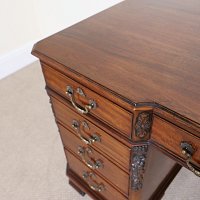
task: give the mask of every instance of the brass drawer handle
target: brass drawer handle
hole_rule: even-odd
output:
[[[93,178],[95,178],[95,174],[91,172],[85,172],[84,170],[82,177],[83,175],[83,177],[86,181],[91,189],[98,192],[101,192],[105,190],[105,186],[101,183],[99,184],[94,181]]]
[[[82,114],[86,114],[90,111],[88,110],[95,109],[96,107],[96,102],[93,100],[88,100],[89,104],[84,106],[83,108],[77,105],[74,95],[74,92],[72,87],[71,86],[67,86],[66,94],[68,95],[72,104],[77,111]],[[85,97],[86,97],[86,96],[81,88],[77,88],[76,93],[77,93],[82,96]]]
[[[88,130],[90,129],[88,124],[86,123],[88,122],[82,121],[84,122],[80,122],[76,120],[73,120],[72,123],[72,127],[76,132],[78,136],[83,142],[87,144],[91,144],[95,142],[100,142],[101,140],[99,136],[95,134],[91,134],[93,135],[91,136],[88,138],[87,138],[83,136],[82,136],[81,132],[81,128],[82,128],[84,132],[87,128]]]
[[[186,156],[186,159],[187,157],[186,163],[188,167],[196,176],[200,177],[200,164],[199,164],[195,161],[192,159],[192,155],[194,154],[195,150],[192,146],[192,145],[186,142],[181,142],[182,154]]]
[[[78,148],[78,153],[82,159],[82,160],[88,167],[92,169],[96,169],[103,168],[103,164],[102,161],[98,160],[94,160],[94,161],[90,158],[90,154],[92,154],[92,149],[88,147],[85,148],[80,146]]]

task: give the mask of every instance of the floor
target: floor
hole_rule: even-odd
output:
[[[51,110],[50,104],[44,88],[45,87],[39,62],[35,63],[0,81],[0,91],[1,95],[0,100],[0,161],[0,199],[3,200],[84,200],[90,200],[89,196],[82,197],[68,185],[68,181],[65,175],[65,170],[66,162],[61,143]],[[200,200],[200,178],[193,175],[189,170],[182,169],[176,178],[167,190],[163,200]]]

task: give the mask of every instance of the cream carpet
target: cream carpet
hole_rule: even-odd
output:
[[[88,196],[82,197],[73,189],[68,184],[68,180],[65,175],[65,170],[66,162],[58,132],[54,120],[49,101],[44,88],[45,87],[39,63],[37,62],[0,81],[0,91],[1,95],[0,100],[0,184],[0,200],[90,200]],[[200,200],[200,179],[195,176],[186,169],[182,169],[167,191],[163,199],[166,200]]]

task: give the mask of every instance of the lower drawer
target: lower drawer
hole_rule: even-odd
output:
[[[62,125],[58,124],[63,144],[65,148],[69,149],[77,155],[89,168],[94,169],[95,169],[95,171],[103,176],[108,180],[126,195],[128,195],[128,193],[129,175],[125,172],[119,168],[113,163],[98,152],[90,146],[85,145],[76,135],[72,133],[62,126]]]
[[[127,173],[129,170],[129,163],[130,153],[131,149],[126,146],[111,136],[106,132],[100,128],[95,124],[82,116],[76,113],[72,110],[71,109],[66,102],[63,102],[61,98],[56,99],[52,96],[51,95],[51,100],[53,107],[56,119],[56,120],[61,122],[69,130],[74,133],[78,135],[78,133],[88,140],[96,135],[100,138],[100,141],[98,140],[90,144],[92,145],[92,146],[110,157],[119,165],[126,169]],[[74,128],[74,124],[78,124],[78,128]]]
[[[113,200],[123,200],[128,199],[110,185],[93,171],[94,170],[91,170],[87,167],[79,160],[73,155],[70,152],[66,151],[66,157],[67,155],[68,164],[70,168],[74,172],[81,178],[82,178],[83,182],[88,185],[91,189],[95,191],[101,195],[106,199]]]

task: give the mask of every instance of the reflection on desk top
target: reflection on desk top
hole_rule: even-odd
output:
[[[119,4],[58,33],[36,44],[33,52],[46,56],[66,66],[72,70],[118,94],[129,102],[133,103],[148,102],[155,102],[197,123],[198,127],[200,122],[200,17],[200,0],[167,0],[163,1],[157,0],[127,0]]]

